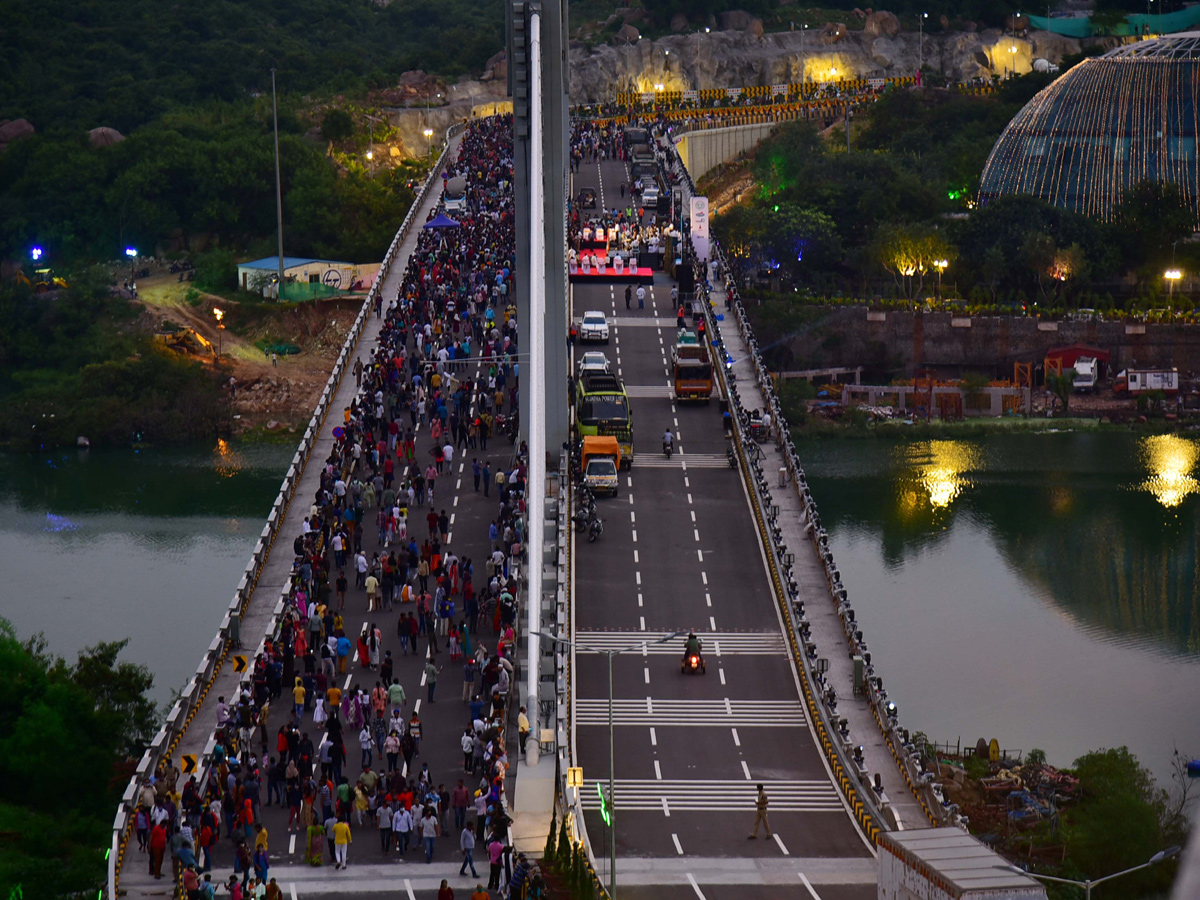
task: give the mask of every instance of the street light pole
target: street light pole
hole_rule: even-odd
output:
[[[1047,881],[1068,884],[1085,889],[1085,900],[1091,900],[1093,887],[1102,883],[1149,867],[1180,854],[1182,847],[1175,845],[1155,853],[1147,862],[1097,879],[1087,879],[1082,881],[1030,872],[1018,866],[1013,865],[995,866],[994,868],[1013,872],[1037,879]]]
[[[284,281],[284,266],[280,164],[276,88],[276,70],[271,68],[272,86],[273,121],[275,161],[276,198],[277,205],[278,259],[278,291],[281,292]]]
[[[923,12],[918,19],[919,29],[919,48],[918,79],[923,66],[923,22],[928,16],[928,12]]]
[[[568,639],[562,638],[548,632],[538,632],[541,638],[551,642],[606,656],[608,669],[608,721],[609,759],[608,826],[611,833],[609,869],[609,900],[616,900],[616,845],[615,822],[615,765],[613,659],[616,655],[641,648],[642,643],[612,650],[604,650],[574,643]],[[662,644],[682,636],[684,632],[674,632],[663,636],[647,644]]]

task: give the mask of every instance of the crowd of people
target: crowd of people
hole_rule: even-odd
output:
[[[439,837],[455,835],[462,860],[460,874],[476,876],[475,848],[487,852],[491,888],[523,887],[531,874],[522,857],[512,855],[505,795],[510,720],[527,732],[527,717],[512,715],[518,587],[516,576],[524,546],[526,449],[524,443],[503,461],[472,459],[473,488],[499,505],[488,527],[486,558],[478,574],[473,559],[456,551],[439,481],[472,452],[487,453],[489,438],[515,423],[518,412],[518,337],[515,305],[512,119],[503,115],[471,123],[443,177],[467,176],[469,201],[453,227],[422,229],[398,289],[379,299],[373,312],[381,322],[377,346],[352,368],[358,393],[334,430],[334,447],[320,469],[320,484],[292,546],[295,561],[284,614],[235,698],[217,698],[217,745],[203,780],[186,779],[171,764],[142,789],[136,821],[138,844],[157,878],[167,854],[178,863],[188,898],[213,896],[213,853],[224,839],[233,847],[234,874],[219,883],[232,897],[282,897],[270,871],[268,832],[260,816],[262,804],[287,807],[287,830],[303,837],[304,859],[311,865],[349,866],[354,835],[374,829],[386,857],[415,852],[431,863]],[[436,703],[443,647],[463,673],[462,734],[442,734],[432,751],[415,702],[410,706],[384,635],[394,620],[400,656],[417,655],[427,703]],[[346,623],[350,579],[370,619],[355,635]]]

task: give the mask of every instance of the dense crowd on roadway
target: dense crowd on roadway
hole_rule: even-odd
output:
[[[618,256],[634,265],[637,259],[659,261],[671,237],[679,238],[668,216],[660,220],[657,209],[659,164],[657,160],[645,162],[645,175],[635,165],[632,170],[633,177],[610,186],[598,197],[593,189],[585,189],[572,199],[568,220],[568,260],[571,266],[581,262],[585,255],[612,261]],[[611,160],[629,163],[625,128],[580,121],[574,124],[570,146],[571,168],[577,172],[582,164]]]
[[[525,532],[525,445],[504,465],[472,460],[470,481],[497,505],[487,533],[487,559],[459,556],[443,501],[454,462],[487,450],[489,438],[515,431],[519,369],[515,289],[512,117],[496,117],[471,123],[444,178],[466,175],[473,189],[454,225],[422,229],[398,291],[378,298],[373,313],[382,323],[377,346],[353,367],[358,394],[334,428],[335,448],[321,464],[320,484],[306,516],[291,548],[295,562],[282,620],[237,696],[218,698],[216,747],[204,778],[183,780],[172,764],[142,790],[136,821],[138,844],[157,878],[167,855],[177,863],[188,898],[212,896],[214,882],[232,896],[279,898],[261,805],[287,807],[287,829],[301,839],[305,863],[345,868],[355,834],[373,830],[384,854],[401,856],[412,850],[431,863],[438,838],[449,834],[457,845],[461,875],[476,874],[475,855],[490,863],[490,888],[522,888],[533,876],[525,860],[512,854],[505,790],[509,722],[516,721],[523,737],[529,725],[509,707],[516,675],[517,579]],[[438,745],[456,750],[429,752],[416,698],[406,697],[391,651],[384,651],[384,628],[395,629],[401,655],[419,655],[426,703],[435,703],[441,651],[463,672],[461,732],[439,736]],[[233,875],[213,880],[214,854],[224,841],[232,848]],[[359,630],[349,623],[348,594],[356,616],[365,608],[369,619]],[[452,771],[461,776],[453,789],[438,779]]]

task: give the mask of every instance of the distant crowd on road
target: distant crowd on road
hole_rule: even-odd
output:
[[[236,697],[217,699],[218,742],[203,780],[182,777],[171,764],[143,789],[136,817],[137,840],[157,878],[167,854],[178,863],[188,898],[213,896],[213,855],[223,834],[233,847],[234,874],[221,883],[232,897],[283,897],[271,873],[268,832],[260,818],[260,804],[288,807],[288,830],[303,836],[306,862],[347,867],[355,829],[375,829],[385,854],[418,849],[431,863],[439,836],[456,834],[464,877],[480,844],[490,866],[489,888],[524,889],[532,874],[523,856],[512,854],[506,805],[507,740],[518,615],[516,571],[524,548],[526,454],[522,444],[506,466],[475,458],[470,469],[474,488],[499,504],[487,536],[490,549],[478,581],[474,561],[451,548],[452,520],[437,500],[447,494],[438,484],[471,451],[485,451],[496,432],[516,432],[519,367],[515,305],[512,116],[472,121],[445,176],[466,175],[470,186],[466,207],[451,226],[422,229],[398,291],[380,299],[373,312],[383,320],[377,346],[352,368],[359,394],[343,414],[303,527],[293,540],[294,569],[282,621]],[[461,736],[442,735],[438,745],[457,745],[462,755],[421,752],[423,734],[418,699],[410,708],[380,625],[393,615],[401,654],[423,654],[425,701],[435,704],[442,646],[463,673],[464,714]],[[351,578],[370,620],[356,635],[345,626]],[[495,638],[495,653],[484,645],[481,630],[486,624]],[[530,728],[523,709],[516,719],[522,739]],[[461,773],[461,778],[434,777],[437,768]],[[359,752],[354,767],[348,744]]]

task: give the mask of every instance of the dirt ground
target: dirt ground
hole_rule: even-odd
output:
[[[145,327],[158,332],[168,325],[190,327],[214,346],[212,351],[187,353],[188,357],[207,365],[216,365],[234,385],[235,430],[239,433],[254,430],[294,432],[308,421],[362,303],[362,297],[349,297],[273,307],[261,304],[244,304],[201,292],[196,306],[185,300],[192,283],[179,283],[176,275],[166,274],[138,280],[138,299],[146,309]],[[258,341],[299,345],[299,354],[278,356],[277,366],[257,345]],[[218,332],[214,309],[223,310],[225,328]]]

